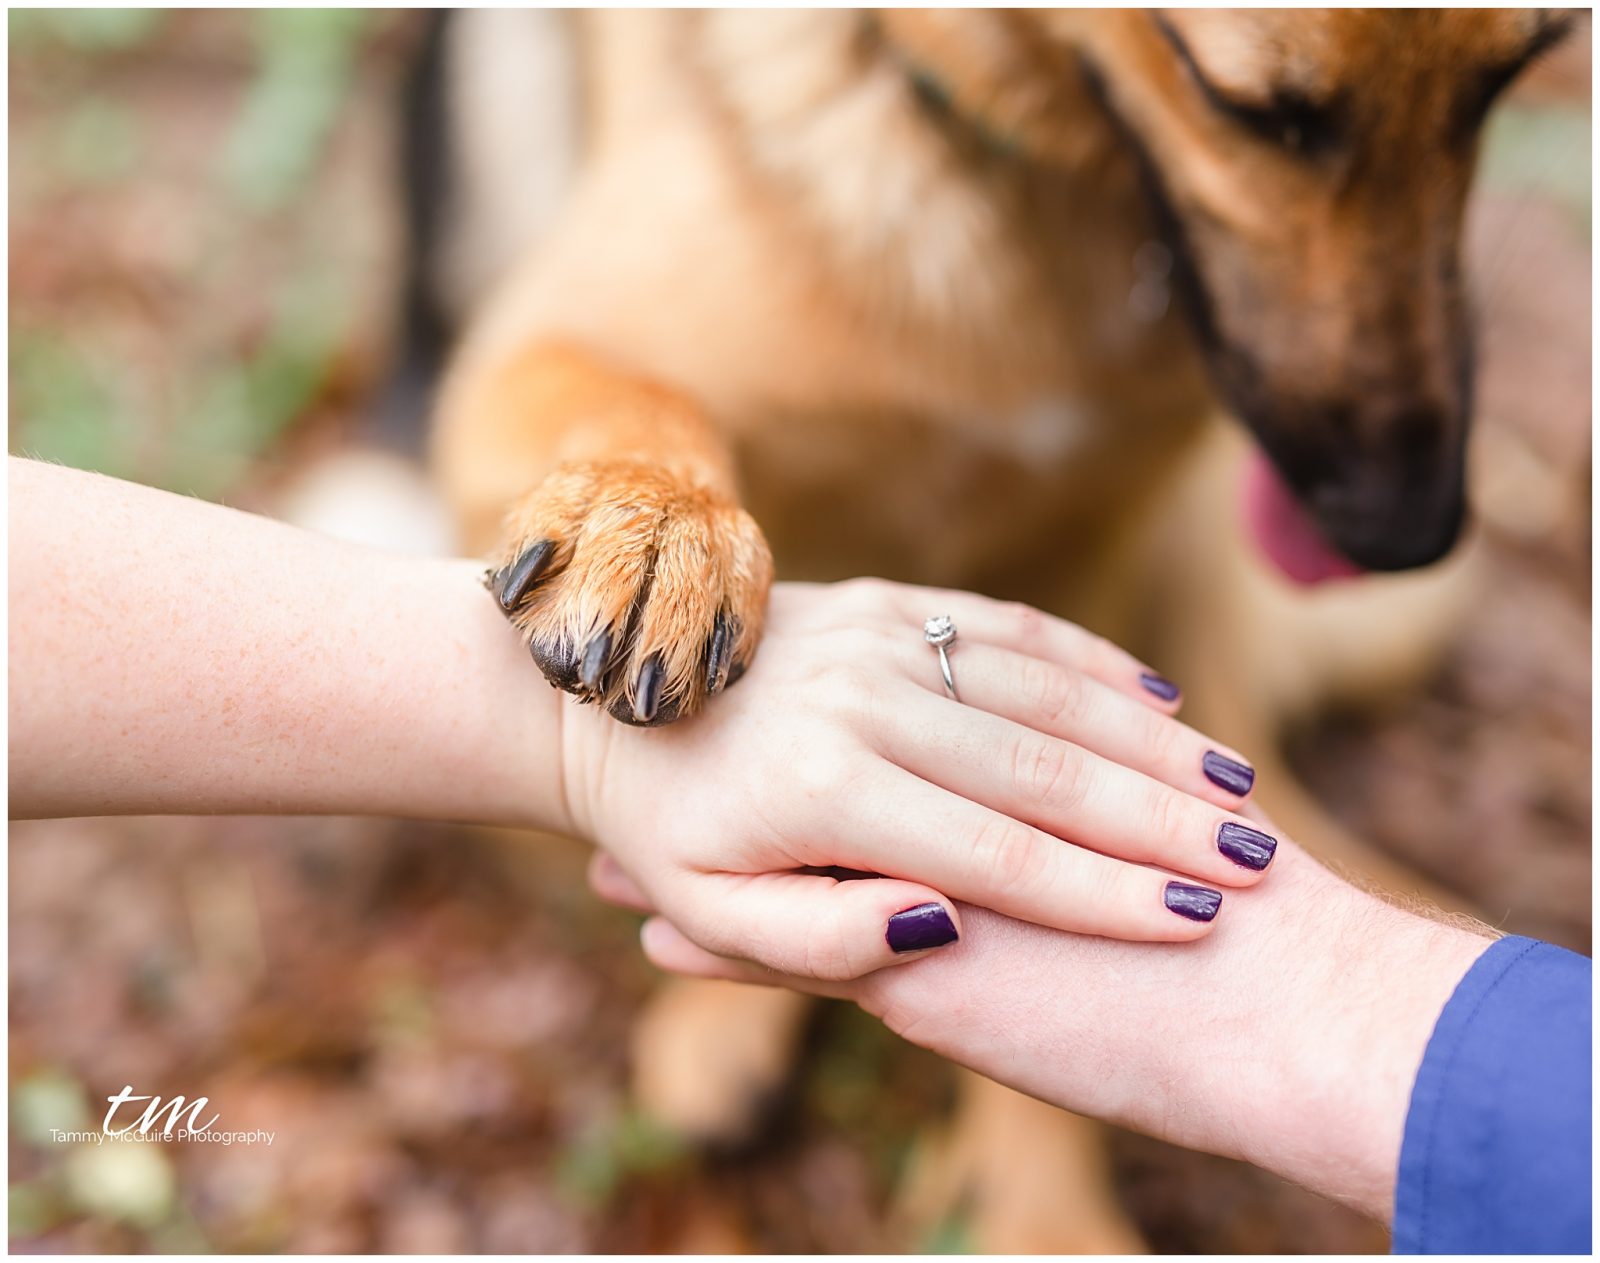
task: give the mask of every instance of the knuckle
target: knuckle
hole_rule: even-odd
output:
[[[1085,632],[1088,639],[1088,661],[1095,669],[1109,674],[1123,666],[1128,660],[1128,655],[1123,649],[1112,641],[1095,633]]]
[[[1024,659],[1018,686],[1034,712],[1057,730],[1073,725],[1080,717],[1086,703],[1086,691],[1080,676],[1035,659]]]
[[[882,581],[874,576],[855,576],[837,583],[834,589],[838,594],[851,595],[861,597],[868,596],[882,586]]]
[[[836,902],[827,913],[814,921],[802,952],[802,967],[804,975],[825,981],[849,981],[860,972],[856,959],[858,954],[855,950],[847,919],[842,914],[842,910]]]
[[[1005,611],[1006,617],[1011,621],[1019,638],[1028,643],[1032,643],[1042,636],[1045,625],[1045,615],[1036,608],[1021,602],[1008,602]]]
[[[1152,790],[1146,813],[1151,849],[1168,851],[1188,834],[1197,831],[1197,824],[1187,799],[1175,791],[1160,787]]]
[[[1075,812],[1082,806],[1086,792],[1083,761],[1071,747],[1062,742],[1026,733],[1017,739],[1012,759],[1012,776],[1015,792],[1025,800],[1048,803],[1054,810],[1067,814]]]
[[[1071,847],[1063,883],[1069,888],[1076,924],[1071,927],[1089,933],[1100,933],[1125,927],[1135,896],[1132,887],[1137,875],[1145,871],[1134,865],[1091,851]]]
[[[1063,770],[1059,753],[1047,742],[1031,734],[1023,734],[1015,738],[1011,754],[1011,780],[1013,793],[1021,799],[1035,801],[1048,798],[1060,779]]]
[[[836,905],[822,915],[814,918],[806,931],[805,946],[800,953],[800,971],[809,978],[819,978],[823,981],[841,981],[850,976],[850,936],[846,935],[842,917],[838,916],[838,909]]]
[[[1098,859],[1075,885],[1085,899],[1085,906],[1100,909],[1111,924],[1121,925],[1131,918],[1138,918],[1142,893],[1149,880],[1145,875],[1145,871],[1120,862]]]
[[[844,632],[830,639],[830,650],[815,671],[815,680],[825,688],[825,697],[834,702],[848,705],[877,685],[877,677],[860,658],[858,633]]]
[[[841,798],[857,791],[870,792],[880,770],[880,760],[853,732],[844,736],[832,735],[829,744],[833,747],[811,774],[808,785],[824,803],[831,815],[836,815]],[[813,743],[804,741],[797,746],[796,755],[792,762],[797,767],[811,761]]]
[[[894,647],[891,643],[891,637],[887,630],[875,624],[853,626],[843,631],[840,637],[840,648],[852,662],[860,664],[881,662]],[[877,672],[872,677],[877,679]]]
[[[837,585],[836,591],[845,601],[847,608],[864,613],[881,611],[891,603],[890,591],[892,586],[888,581],[875,577],[868,576],[848,579]]]
[[[829,970],[821,975],[825,980],[838,982],[849,981],[861,975],[867,968],[845,918],[836,916],[832,933],[833,945],[829,953]]]
[[[970,844],[977,876],[1003,896],[1023,899],[1039,887],[1046,865],[1044,850],[1030,830],[1002,816],[981,823]]]
[[[817,630],[808,637],[807,646],[815,660],[820,661],[820,670],[829,671],[838,668],[859,668],[864,656],[871,652],[876,642],[869,629],[853,619],[833,626]]]
[[[827,801],[832,799],[848,786],[855,773],[852,765],[858,761],[843,757],[842,753],[831,747],[820,747],[805,752],[804,756],[795,760],[790,769],[790,783],[802,798]]]
[[[1186,742],[1184,730],[1179,724],[1148,711],[1141,740],[1142,748],[1146,750],[1153,765],[1161,767],[1175,766],[1181,760]]]
[[[817,927],[813,926],[811,934],[804,940],[800,960],[800,973],[804,976],[815,978],[826,978],[827,968],[831,961],[830,954],[816,936]]]
[[[868,742],[879,723],[885,707],[885,681],[865,668],[856,667],[831,674],[826,696],[820,707],[829,718],[833,740],[839,740],[841,734],[852,743],[850,752],[855,771],[863,770],[857,747],[861,742]]]

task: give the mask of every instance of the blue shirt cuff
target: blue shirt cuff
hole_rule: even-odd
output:
[[[1587,958],[1527,938],[1509,937],[1492,944],[1464,976],[1439,1017],[1414,1084],[1403,1138],[1397,1183],[1392,1245],[1396,1253],[1492,1253],[1589,1254],[1592,1246],[1592,964]]]

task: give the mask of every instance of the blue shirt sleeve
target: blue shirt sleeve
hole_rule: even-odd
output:
[[[1491,945],[1464,976],[1439,1017],[1414,1084],[1403,1138],[1396,1192],[1393,1243],[1395,1253],[1531,1253],[1590,1254],[1592,1242],[1592,965],[1589,959],[1527,938],[1508,937]]]

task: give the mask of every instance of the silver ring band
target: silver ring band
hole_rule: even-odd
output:
[[[944,688],[947,696],[953,700],[960,701],[954,683],[946,647],[955,642],[957,633],[955,626],[948,614],[927,618],[924,625],[924,638],[938,653]]]

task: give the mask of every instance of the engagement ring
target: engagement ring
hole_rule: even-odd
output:
[[[955,625],[949,615],[941,615],[927,618],[924,625],[925,640],[938,651],[945,692],[953,700],[959,700],[954,684],[947,652],[947,647],[955,641],[957,636]]]

